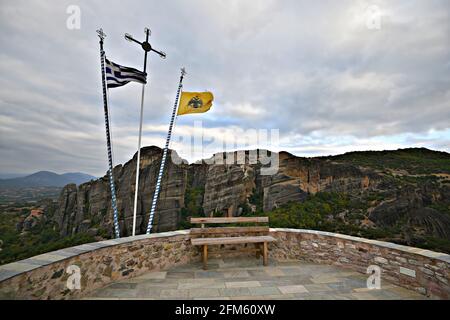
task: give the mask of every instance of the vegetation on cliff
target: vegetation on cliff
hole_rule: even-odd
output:
[[[366,218],[368,206],[368,202],[361,199],[353,199],[347,195],[334,193],[318,193],[310,196],[303,202],[297,203],[291,202],[269,212],[261,213],[270,216],[270,227],[309,229],[325,231],[350,235],[355,236],[392,242],[407,245],[412,245],[423,248],[443,252],[450,253],[450,240],[431,236],[416,237],[413,244],[405,241],[404,233],[408,232],[407,225],[404,220],[400,219],[392,226],[378,227],[367,225],[363,223]]]
[[[24,203],[17,203],[13,205],[3,205],[0,209],[0,264],[3,264],[23,259],[47,252],[95,241],[94,237],[85,233],[80,233],[66,237],[62,237],[59,232],[56,224],[47,217],[52,215],[52,206],[47,206],[47,216],[35,221],[31,221],[32,225],[24,226],[24,221],[29,217],[33,208],[39,207],[40,203],[31,205]]]
[[[449,153],[430,150],[425,148],[409,148],[393,151],[365,151],[349,152],[341,155],[326,157],[322,158],[334,161],[349,163],[360,166],[374,168],[383,171],[387,169],[402,170],[410,175],[420,175],[438,173],[443,173],[450,174],[450,162]]]
[[[199,217],[204,216],[202,205],[202,199],[204,192],[204,188],[198,188],[187,188],[185,194],[185,207],[181,208],[180,217],[180,229],[187,229],[191,227],[189,220],[188,222],[189,217]]]

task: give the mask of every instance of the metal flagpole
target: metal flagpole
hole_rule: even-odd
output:
[[[138,150],[137,157],[136,174],[135,191],[134,204],[133,221],[132,232],[132,236],[135,236],[136,222],[137,209],[138,193],[139,180],[140,166],[141,141],[142,132],[143,116],[144,97],[145,89],[145,84],[142,84],[141,102],[140,115],[139,135],[138,142]],[[146,73],[147,55],[148,51],[145,51],[144,58],[144,63],[143,72]],[[148,42],[149,34],[149,29],[146,29],[146,42]]]
[[[141,141],[142,132],[143,114],[144,96],[145,88],[145,84],[143,84],[142,87],[141,101],[140,116],[139,134],[138,143],[137,161],[136,168],[135,194],[134,199],[133,223],[132,230],[132,236],[135,236],[136,222],[137,211],[138,191],[139,184],[140,166]]]
[[[136,173],[135,189],[134,204],[133,217],[132,236],[135,236],[136,223],[137,211],[138,193],[139,183],[140,163],[141,143],[142,132],[143,116],[144,99],[145,87],[145,83],[142,86],[141,98],[140,119],[139,131],[138,146],[137,156]],[[125,34],[125,39],[131,42],[135,42],[141,45],[145,53],[144,56],[144,63],[143,72],[146,73],[147,61],[147,56],[148,52],[153,51],[159,54],[162,58],[166,58],[166,54],[157,50],[153,49],[148,41],[151,31],[147,28],[145,28],[146,40],[142,43],[136,40],[129,34]]]
[[[105,68],[104,63],[105,57],[105,53],[103,49],[103,41],[106,36],[101,28],[97,32],[100,39],[100,50],[101,64],[102,80],[103,94],[104,110],[106,133],[108,155],[109,171],[108,169],[110,183],[112,206],[113,210],[114,228],[116,238],[120,238],[120,231],[118,221],[118,212],[117,208],[115,187],[114,183],[113,170],[113,166],[111,144],[111,136],[109,123],[108,108],[107,90],[106,83]]]
[[[185,68],[181,68],[181,74],[180,79],[172,114],[168,132],[166,140],[165,148],[164,148],[157,180],[156,184],[150,212],[149,220],[146,233],[149,234],[151,233],[152,225],[157,202],[160,190],[163,173],[169,145],[171,137],[173,125],[175,120],[179,97],[182,87],[182,83],[183,79],[186,74]]]

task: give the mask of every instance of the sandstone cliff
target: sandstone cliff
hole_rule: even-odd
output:
[[[247,154],[245,164],[208,164],[204,162],[189,165],[185,161],[179,164],[167,161],[166,168],[154,223],[154,231],[174,230],[184,223],[185,215],[196,214],[221,216],[247,214],[252,211],[270,211],[291,202],[303,202],[309,195],[324,192],[343,193],[367,202],[369,207],[355,223],[369,227],[389,227],[402,223],[408,231],[403,237],[409,241],[419,235],[450,239],[450,218],[445,211],[450,208],[450,186],[447,172],[434,168],[426,175],[440,178],[425,180],[407,171],[401,173],[397,170],[394,174],[386,168],[359,162],[352,158],[332,157],[305,158],[297,157],[286,152],[279,153],[279,171],[272,175],[261,175],[262,163],[249,163]],[[112,211],[107,176],[78,186],[66,185],[60,195],[58,206],[53,218],[59,226],[61,235],[69,235],[80,232],[87,232],[107,237],[112,233]],[[145,233],[156,178],[163,150],[153,146],[143,148],[141,152],[140,186],[138,200],[137,233]],[[136,156],[124,165],[115,166],[114,173],[116,182],[120,227],[123,236],[131,235],[133,208]],[[443,162],[446,169],[450,161],[450,155],[444,153]],[[217,154],[226,158],[228,154]],[[417,179],[412,182],[407,179]]]
[[[77,188],[73,183],[64,187],[59,198],[59,205],[53,217],[60,227],[61,235],[68,235],[89,230],[94,233],[98,232],[102,235],[111,234],[112,219],[111,196],[108,179],[106,175],[100,179],[83,184]],[[158,209],[155,219],[155,231],[167,231],[175,228],[179,222],[179,209],[184,206],[184,196],[189,166],[184,164],[174,165],[171,161],[167,161],[158,204]],[[146,147],[141,150],[141,163],[137,213],[137,233],[145,232],[148,219],[158,171],[162,154],[162,150],[156,147]],[[116,166],[113,171],[115,180],[120,229],[123,236],[131,235],[135,186],[136,154],[133,159],[122,165]]]

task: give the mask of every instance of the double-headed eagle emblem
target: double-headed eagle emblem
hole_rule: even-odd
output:
[[[198,96],[194,96],[188,103],[188,106],[195,109],[200,108],[203,106],[203,102],[202,101]]]

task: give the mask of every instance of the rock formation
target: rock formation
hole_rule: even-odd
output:
[[[176,164],[168,158],[154,222],[154,232],[178,229],[183,221],[187,208],[201,208],[197,214],[220,216],[234,216],[258,210],[269,211],[291,202],[302,202],[308,195],[320,192],[332,192],[350,194],[355,197],[362,197],[369,194],[376,194],[380,199],[371,201],[365,217],[359,223],[367,227],[390,227],[402,220],[412,233],[404,236],[414,238],[416,234],[430,235],[450,240],[450,217],[439,211],[438,206],[450,206],[450,185],[444,176],[439,183],[412,184],[392,175],[389,171],[363,165],[339,157],[300,158],[286,152],[279,152],[279,171],[272,175],[262,175],[261,170],[264,166],[259,163],[250,163],[247,151],[244,164],[209,164],[205,162],[189,164],[185,161]],[[97,180],[82,184],[78,188],[72,184],[65,186],[61,193],[53,219],[59,225],[61,235],[69,235],[80,232],[88,232],[106,237],[111,236],[112,230],[112,213],[107,175]],[[148,220],[150,207],[162,153],[160,147],[144,147],[141,152],[141,162],[137,217],[137,233],[144,233]],[[130,236],[132,227],[136,156],[123,165],[116,166],[114,171],[117,193],[120,227],[123,236]],[[236,153],[214,155],[225,158],[236,155]],[[444,161],[450,162],[450,155],[444,154]],[[339,219],[345,221],[347,213],[343,212]],[[443,175],[441,172],[434,172],[435,176]],[[169,154],[178,157],[174,150]],[[405,177],[416,176],[405,173]]]
[[[59,198],[59,205],[53,217],[60,227],[61,235],[68,235],[80,232],[84,232],[94,228],[110,235],[112,222],[111,196],[108,177],[106,175],[100,179],[83,184],[77,188],[73,183],[64,187]],[[184,164],[176,165],[171,161],[167,161],[160,194],[157,213],[155,217],[155,231],[165,231],[173,229],[178,225],[180,208],[184,206],[184,196],[187,180],[188,165]],[[148,219],[158,171],[162,154],[162,150],[156,147],[146,147],[141,150],[141,163],[137,213],[137,232],[141,233],[145,232]],[[114,174],[120,227],[122,236],[131,235],[132,229],[135,183],[136,153],[133,159],[123,165],[119,165],[114,168]]]

